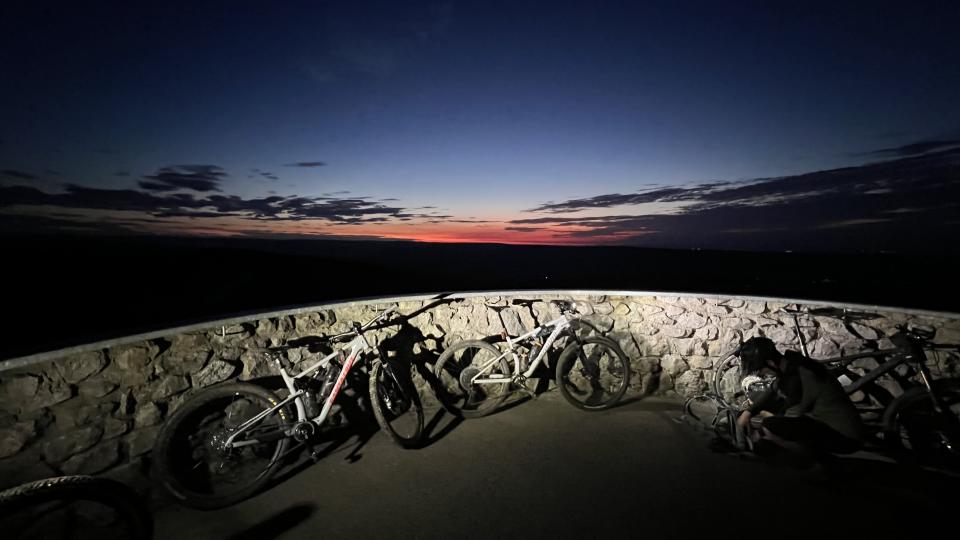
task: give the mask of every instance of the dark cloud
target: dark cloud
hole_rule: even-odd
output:
[[[312,168],[320,167],[328,165],[324,162],[320,161],[307,161],[303,162],[297,162],[283,165],[289,167]]]
[[[503,228],[508,231],[518,232],[525,233],[541,231],[545,229],[534,227],[510,226]]]
[[[148,191],[157,192],[166,192],[173,191],[179,188],[166,184],[153,182],[143,181],[139,181],[138,184],[140,188]]]
[[[179,189],[186,189],[201,192],[221,191],[219,184],[227,175],[223,169],[214,165],[178,165],[160,168],[154,175],[143,176],[151,185],[153,191],[165,191],[161,189],[155,189],[160,184],[168,186],[166,190]]]
[[[953,140],[932,140],[916,142],[900,146],[880,149],[857,154],[856,155],[882,158],[891,157],[901,157],[912,156],[934,151],[960,146],[960,140],[957,139]]]
[[[591,238],[597,241],[665,247],[695,247],[741,249],[784,249],[866,251],[886,250],[903,251],[928,250],[957,252],[957,246],[946,240],[957,233],[958,225],[954,217],[960,209],[960,148],[877,163],[779,178],[762,179],[723,185],[712,183],[685,188],[660,189],[637,198],[633,195],[610,194],[543,205],[537,209],[550,215],[513,220],[511,226],[548,228],[560,238]],[[608,216],[575,216],[576,211],[671,200],[688,203],[670,213],[620,214]]]
[[[730,185],[730,182],[711,182],[691,187],[673,187],[656,189],[630,194],[608,194],[579,199],[573,199],[557,203],[545,203],[529,211],[536,212],[544,212],[559,213],[592,208],[608,208],[625,205],[634,205],[659,202],[677,202],[697,200],[707,194]]]
[[[4,170],[0,170],[0,175],[21,180],[39,180],[39,177],[33,174],[18,170],[10,169],[6,169]]]
[[[131,175],[130,171],[124,170],[119,170],[114,173],[114,176],[119,177],[127,177],[131,176]]]
[[[437,221],[451,219],[453,216],[409,212],[403,207],[392,205],[366,197],[353,197],[345,198],[286,196],[273,195],[259,198],[248,198],[216,193],[201,197],[191,193],[175,193],[176,188],[169,183],[142,181],[138,184],[142,190],[124,189],[100,189],[68,184],[63,193],[50,193],[28,186],[0,186],[0,208],[14,205],[55,207],[67,209],[138,211],[157,218],[184,217],[193,218],[234,217],[258,221],[292,221],[317,220],[343,224],[380,223],[391,221],[430,220]]]

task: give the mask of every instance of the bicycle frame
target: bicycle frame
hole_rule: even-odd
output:
[[[325,421],[341,389],[346,377],[360,355],[372,348],[361,332],[344,347],[331,353],[305,369],[298,374],[291,376],[282,365],[279,356],[274,356],[273,360],[277,365],[281,376],[289,392],[287,397],[272,407],[262,411],[239,426],[225,441],[224,446],[228,448],[236,448],[259,443],[259,439],[248,439],[240,441],[235,441],[236,437],[243,433],[264,418],[294,401],[297,413],[297,423],[310,421],[319,426]],[[319,415],[311,419],[307,417],[306,411],[303,401],[304,390],[297,388],[296,381],[302,378],[315,376],[322,369],[326,368],[334,358],[339,357],[347,348],[349,351],[338,375],[334,386],[326,400]],[[292,435],[292,427],[283,431],[286,436]]]
[[[908,337],[898,347],[861,352],[851,355],[820,359],[810,357],[800,326],[797,312],[793,313],[794,331],[801,345],[802,354],[809,359],[820,364],[833,364],[838,368],[842,368],[841,374],[851,380],[851,384],[842,386],[848,395],[855,393],[900,365],[914,361],[922,383],[934,402],[935,408],[939,411],[941,405],[932,386],[930,373],[925,364],[925,357],[923,344],[914,343],[914,340]],[[876,358],[879,365],[861,376],[845,368],[852,362],[864,358]],[[913,358],[919,354],[921,358]],[[891,359],[883,361],[887,356]]]
[[[504,332],[507,345],[507,351],[482,365],[476,375],[471,379],[471,383],[478,384],[500,384],[504,383],[504,378],[492,376],[481,377],[501,360],[511,355],[514,363],[514,379],[524,379],[530,377],[546,356],[547,352],[553,344],[571,325],[573,320],[579,317],[569,317],[565,315],[551,321],[513,339]],[[521,375],[522,360],[515,350],[517,344],[530,340],[544,329],[552,326],[555,327],[542,346],[536,357]]]

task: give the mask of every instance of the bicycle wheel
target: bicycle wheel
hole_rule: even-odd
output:
[[[713,380],[711,384],[711,392],[720,400],[721,408],[728,408],[741,409],[745,408],[746,396],[741,387],[741,380],[742,376],[739,357],[735,351],[723,356],[721,361],[716,364]]]
[[[719,401],[714,396],[703,394],[689,397],[685,402],[683,408],[685,415],[702,424],[711,426],[715,424],[722,409]]]
[[[0,492],[0,527],[6,538],[13,540],[38,538],[60,540],[100,539],[109,538],[136,540],[149,540],[152,536],[152,519],[145,503],[136,492],[116,481],[88,476],[65,476],[31,482]]]
[[[406,448],[414,448],[419,445],[424,425],[424,416],[423,407],[409,368],[403,370],[399,364],[374,361],[369,376],[369,391],[374,415],[379,425],[397,445]]]
[[[960,379],[946,379],[933,382],[934,389],[949,409],[938,415],[925,388],[917,387],[910,389],[892,402],[884,415],[884,441],[894,452],[903,456],[909,455],[913,459],[924,465],[954,469],[960,469]]]
[[[224,443],[237,428],[263,411],[273,407],[281,400],[269,390],[250,384],[228,384],[208,388],[185,402],[172,416],[160,431],[153,453],[153,458],[161,485],[183,505],[200,509],[215,509],[239,502],[255,493],[267,483],[280,465],[280,458],[290,442],[283,431],[290,427],[288,410],[278,409],[251,426],[233,440],[243,445],[227,449]]]
[[[450,413],[463,418],[475,418],[484,416],[494,411],[508,397],[511,380],[511,372],[509,364],[505,359],[495,360],[502,354],[497,348],[487,342],[476,340],[460,342],[445,350],[439,358],[434,369],[438,387],[438,397],[443,405]],[[483,378],[503,379],[503,383],[474,384],[470,382],[475,376],[482,373]]]
[[[597,336],[590,336],[567,346],[561,354],[557,364],[556,384],[567,401],[576,407],[586,410],[603,410],[616,404],[626,391],[629,383],[630,375],[629,360],[616,343],[610,339]]]

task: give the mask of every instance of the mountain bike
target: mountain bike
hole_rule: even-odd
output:
[[[303,447],[308,448],[315,459],[319,456],[313,446],[314,437],[331,415],[331,410],[351,370],[365,354],[374,350],[363,334],[386,319],[395,310],[390,308],[365,324],[354,323],[350,331],[335,336],[306,338],[264,351],[264,357],[275,363],[287,391],[284,398],[263,387],[248,383],[232,383],[209,387],[189,399],[173,413],[160,432],[152,455],[162,487],[184,505],[201,509],[215,509],[235,503],[259,491],[274,475],[286,456]],[[400,365],[377,348],[369,369],[369,396],[376,421],[397,445],[410,448],[418,445],[423,429],[423,408],[413,382],[411,369]],[[307,346],[312,350],[338,343],[347,343],[294,375],[285,361],[284,351]]]
[[[564,398],[575,407],[586,410],[601,410],[614,406],[627,390],[630,377],[629,360],[616,342],[608,338],[595,335],[581,338],[573,329],[573,324],[583,318],[571,302],[553,301],[561,309],[561,316],[517,337],[512,337],[505,331],[500,334],[506,349],[502,352],[496,345],[482,340],[461,341],[446,349],[439,358],[434,368],[439,400],[448,411],[463,418],[475,418],[489,414],[498,408],[515,389],[534,395],[524,384],[545,360],[550,349],[562,335],[572,340],[562,351],[556,365],[556,384]]]
[[[108,479],[89,476],[63,476],[26,483],[0,492],[0,529],[5,537],[11,540],[44,539],[57,540],[104,539],[149,540],[152,536],[152,518],[145,503],[136,492],[121,483]]]
[[[857,407],[866,426],[874,436],[874,442],[902,459],[912,459],[924,464],[952,468],[960,466],[960,379],[950,378],[934,379],[928,361],[928,353],[940,364],[939,357],[944,351],[960,352],[960,344],[934,344],[935,328],[917,325],[899,325],[889,339],[894,346],[882,349],[876,346],[877,339],[866,339],[852,323],[879,318],[876,314],[833,308],[805,310],[782,309],[781,313],[792,316],[794,330],[801,354],[825,366],[841,383],[845,391]],[[722,435],[729,436],[736,430],[730,424],[739,412],[747,408],[749,403],[742,388],[738,346],[719,358],[707,393],[689,398],[684,405],[685,413],[699,421],[709,421]],[[816,359],[810,357],[799,319],[800,315],[829,317],[839,320],[850,333],[869,345],[861,352],[837,357]],[[876,364],[873,368],[855,367],[854,362],[872,358]],[[891,384],[880,384],[882,376],[903,391],[897,396],[890,390]]]

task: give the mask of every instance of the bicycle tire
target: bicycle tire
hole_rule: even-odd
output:
[[[732,369],[740,370],[739,366],[732,366],[734,361],[739,362],[739,347],[721,356],[722,360],[716,364],[710,390],[713,394],[720,402],[722,408],[732,409],[742,408],[742,403],[736,403],[736,398],[744,393],[740,388],[740,375],[742,374],[737,373],[735,385],[732,393],[726,392],[727,388],[724,379],[729,377],[728,373],[732,373]]]
[[[178,470],[179,450],[175,444],[184,442],[185,430],[190,430],[191,426],[187,422],[206,405],[222,399],[236,398],[241,396],[252,397],[263,403],[261,407],[274,406],[281,401],[273,392],[256,385],[244,383],[235,383],[209,387],[186,401],[170,418],[164,425],[159,434],[152,455],[160,485],[181,504],[193,508],[204,510],[218,509],[241,501],[253,495],[268,483],[281,463],[278,458],[285,453],[290,439],[284,436],[278,439],[271,455],[271,460],[264,470],[251,481],[226,494],[206,494],[188,485],[182,477],[183,472]],[[276,412],[285,425],[289,412],[279,408]],[[188,475],[198,476],[192,470]]]
[[[466,354],[471,348],[477,351],[484,351],[493,355],[489,359],[495,358],[501,354],[500,350],[485,341],[479,340],[468,340],[459,342],[445,350],[438,359],[434,369],[434,373],[437,383],[437,396],[444,408],[453,415],[466,419],[477,418],[488,415],[498,408],[508,398],[511,381],[511,372],[509,363],[504,359],[499,360],[499,370],[505,381],[503,384],[472,385],[478,388],[464,388],[460,381],[463,368],[455,358],[458,352]],[[448,387],[459,388],[469,395],[477,391],[482,391],[485,395],[489,395],[486,389],[495,387],[498,391],[494,396],[484,400],[482,404],[475,405],[469,405],[469,399],[465,402],[466,408],[457,404],[461,396],[457,395],[452,395]],[[472,363],[476,357],[475,353],[468,360]]]
[[[628,389],[631,373],[629,359],[616,342],[608,338],[597,336],[589,336],[567,346],[561,354],[557,364],[556,377],[556,384],[564,398],[572,405],[580,409],[590,411],[597,411],[607,409],[615,405]],[[580,400],[573,394],[582,386],[570,380],[569,374],[574,373],[580,375],[582,380],[587,380],[591,387],[588,401],[598,394],[598,388],[602,387],[600,380],[601,374],[589,373],[591,366],[584,366],[574,372],[574,364],[578,359],[582,362],[587,358],[595,356],[595,352],[591,351],[588,355],[580,355],[586,345],[591,345],[612,353],[609,358],[618,362],[620,366],[615,366],[607,372],[613,377],[617,377],[616,369],[620,371],[619,382],[616,387],[609,391],[609,397],[603,397],[599,400],[594,399],[592,403]],[[600,369],[600,360],[597,360],[598,369]],[[609,359],[607,366],[611,367]]]
[[[62,502],[69,503],[87,501],[107,506],[115,511],[124,524],[127,533],[126,538],[133,540],[150,540],[153,535],[152,517],[145,502],[135,491],[123,484],[114,480],[84,475],[75,475],[50,478],[26,483],[0,492],[0,515],[5,515],[51,502]],[[18,531],[6,531],[7,535]]]
[[[424,413],[422,403],[411,377],[398,376],[395,369],[391,375],[391,366],[386,366],[382,360],[374,362],[369,374],[369,390],[371,403],[375,418],[382,429],[394,443],[403,448],[415,448],[420,445],[424,426]],[[404,422],[394,422],[405,413],[408,419]],[[413,429],[406,429],[400,425],[411,427]],[[398,409],[405,409],[401,413]]]
[[[712,395],[704,394],[701,394],[690,397],[685,401],[683,406],[684,414],[689,417],[700,423],[713,425],[720,413],[722,405],[717,398]],[[699,401],[710,402],[715,406],[717,410],[713,412],[711,418],[708,419],[703,416],[698,414],[695,410],[694,403]]]
[[[934,389],[951,407],[951,413],[954,419],[953,425],[942,426],[938,425],[941,420],[932,417],[930,398],[925,387],[914,387],[897,397],[885,410],[883,420],[883,441],[893,453],[901,458],[916,461],[926,465],[946,467],[953,469],[960,469],[960,389],[960,379],[941,379],[933,382]],[[904,421],[911,414],[923,415],[935,423],[925,426],[921,423],[908,426]],[[946,432],[935,434],[939,437],[946,437],[954,449],[946,448],[927,438],[942,429]]]

